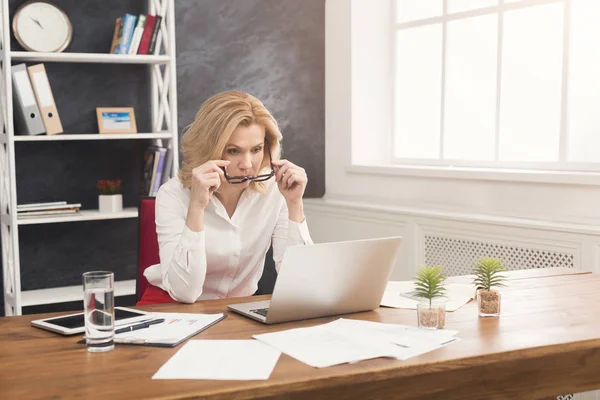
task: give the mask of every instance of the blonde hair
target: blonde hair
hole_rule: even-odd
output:
[[[188,127],[181,140],[181,149],[183,161],[178,176],[184,187],[188,189],[191,185],[192,170],[210,160],[220,159],[233,132],[240,126],[247,127],[255,123],[265,129],[265,143],[263,160],[259,170],[263,170],[269,163],[269,158],[266,152],[269,151],[273,160],[278,160],[281,152],[280,143],[282,136],[276,121],[260,100],[246,93],[239,91],[226,91],[213,96],[204,102],[197,113],[194,121]],[[250,188],[263,193],[265,189],[265,182],[250,182]]]

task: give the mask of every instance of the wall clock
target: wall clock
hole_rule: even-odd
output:
[[[21,46],[28,51],[43,52],[62,52],[70,43],[72,36],[72,25],[68,17],[64,11],[56,5],[47,0],[29,0],[18,8],[13,18],[12,29],[16,39]]]

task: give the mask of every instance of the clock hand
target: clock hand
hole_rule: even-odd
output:
[[[43,29],[42,25],[38,22],[40,21],[38,21],[32,17],[29,18],[33,20],[31,21],[33,21],[42,29]]]

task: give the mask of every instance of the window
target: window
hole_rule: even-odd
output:
[[[600,0],[394,0],[394,105],[392,158],[396,163],[450,166],[468,166],[562,170],[600,171],[600,39]]]

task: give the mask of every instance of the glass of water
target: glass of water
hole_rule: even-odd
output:
[[[107,271],[92,271],[83,274],[84,305],[85,319],[85,334],[88,352],[105,352],[114,349],[114,333],[115,329],[114,324],[114,273]]]

